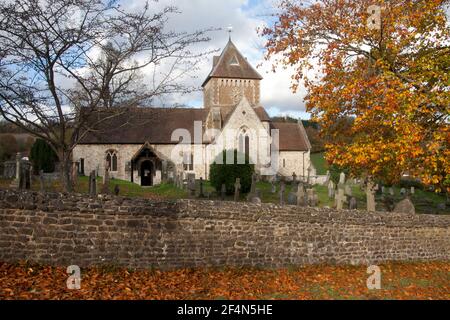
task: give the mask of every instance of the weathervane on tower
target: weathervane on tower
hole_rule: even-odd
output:
[[[229,40],[231,40],[231,33],[233,32],[233,28],[232,25],[229,25],[227,29],[227,31],[229,34]]]

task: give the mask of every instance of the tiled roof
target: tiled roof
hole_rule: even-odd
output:
[[[273,122],[271,124],[271,129],[279,129],[279,147],[280,151],[306,151],[310,150],[311,146],[308,138],[302,124],[295,123]]]
[[[255,70],[247,60],[239,51],[236,47],[231,40],[227,44],[219,58],[214,58],[215,62],[213,67],[210,73],[204,82],[203,86],[207,83],[210,78],[223,78],[246,79],[256,79],[260,80],[264,78]]]

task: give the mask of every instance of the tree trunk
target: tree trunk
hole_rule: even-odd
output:
[[[71,172],[72,160],[70,154],[70,153],[64,152],[60,152],[60,160],[61,166],[60,171],[61,177],[60,175],[61,182],[63,189],[64,192],[73,192],[73,187],[71,179]]]

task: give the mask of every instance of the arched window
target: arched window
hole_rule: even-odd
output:
[[[238,137],[238,151],[243,154],[245,155],[245,159],[249,159],[250,155],[250,138],[246,128],[243,128],[240,133]]]
[[[111,172],[116,172],[118,167],[118,163],[117,152],[114,150],[108,150],[106,154],[106,164]]]

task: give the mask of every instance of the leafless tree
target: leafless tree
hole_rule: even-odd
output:
[[[117,1],[87,0],[16,0],[0,2],[0,115],[7,121],[48,142],[58,155],[61,165],[61,174],[64,190],[71,191],[70,171],[72,150],[89,131],[95,130],[97,124],[87,120],[93,113],[107,108],[112,110],[111,116],[119,115],[125,109],[115,107],[151,103],[152,99],[168,93],[188,92],[195,89],[181,84],[179,79],[194,69],[199,61],[207,52],[194,53],[192,47],[196,44],[208,41],[206,29],[190,33],[166,30],[168,19],[179,12],[172,6],[153,13],[148,2],[140,11],[131,12],[122,8]],[[142,70],[153,72],[154,76],[148,85],[142,85]]]

